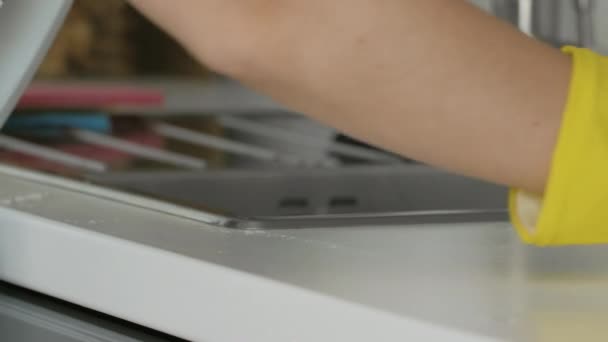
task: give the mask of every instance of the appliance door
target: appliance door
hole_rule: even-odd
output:
[[[68,0],[12,0],[8,0],[0,9],[0,76],[0,123],[0,127],[12,111],[19,97],[30,80],[46,52],[72,1]]]

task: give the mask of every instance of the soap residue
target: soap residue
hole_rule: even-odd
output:
[[[5,206],[19,205],[27,203],[35,202],[43,200],[48,194],[42,193],[33,193],[29,194],[17,195],[10,198],[0,199],[0,205]]]
[[[338,244],[332,242],[314,239],[300,238],[296,236],[290,235],[283,232],[271,230],[247,230],[243,231],[239,231],[246,236],[251,236],[267,238],[272,239],[278,239],[284,241],[292,241],[297,240],[301,243],[314,245],[321,246],[325,248],[334,249],[342,248],[345,247]]]

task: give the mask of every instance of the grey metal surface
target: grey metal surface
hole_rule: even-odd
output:
[[[492,13],[499,17],[504,19],[509,22],[515,25],[519,24],[519,2],[512,0],[491,0],[488,10]]]
[[[578,1],[580,0],[538,0],[534,2],[535,10],[535,14],[534,18],[535,22],[534,29],[535,36],[558,46],[570,44],[589,47],[604,54],[608,53],[608,21],[604,20],[608,15],[608,2],[604,1],[594,1],[591,3],[586,0]]]
[[[234,228],[250,229],[287,227],[356,226],[372,224],[413,224],[417,223],[507,221],[506,206],[507,190],[502,187],[438,171],[426,166],[410,166],[396,167],[381,166],[328,169],[274,170],[229,170],[198,172],[153,172],[88,175],[88,180],[101,185],[145,195],[228,217],[227,224]]]
[[[595,0],[575,0],[575,6],[577,14],[578,30],[578,40],[581,46],[593,49],[595,48],[595,24],[594,20]]]
[[[602,20],[608,16],[608,2],[604,1],[574,0],[469,0],[481,8],[519,26],[524,32],[529,33],[538,38],[560,47],[567,44],[583,46],[591,48],[605,54],[608,53],[608,21]]]

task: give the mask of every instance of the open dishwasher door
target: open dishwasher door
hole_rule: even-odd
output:
[[[1,77],[0,82],[0,127],[13,110],[13,109],[24,89],[31,79],[52,41],[72,1],[68,0],[22,0],[12,1],[4,1],[0,11],[0,73]]]
[[[319,145],[283,127],[269,131],[252,120],[220,113],[224,128],[240,138],[254,136],[252,140],[235,141],[190,130],[190,126],[149,117],[137,118],[141,126],[198,145],[210,145],[257,159],[250,169],[203,168],[189,155],[175,155],[174,146],[138,148],[121,136],[81,130],[75,137],[99,145],[119,147],[150,159],[194,168],[125,169],[107,171],[103,163],[82,158],[26,140],[19,140],[21,150],[65,162],[65,176],[13,167],[0,162],[0,341],[71,341],[154,341],[149,334],[161,341],[283,341],[513,341],[602,340],[608,335],[608,270],[605,266],[607,247],[538,250],[521,244],[506,219],[506,189],[448,174],[348,146],[331,146],[330,153],[310,153],[330,162],[312,166],[292,148],[275,152],[274,147],[294,143],[312,149]],[[70,1],[52,0],[11,0],[0,13],[0,43],[24,43],[15,51],[0,50],[1,66],[0,105],[5,115],[9,113]],[[237,101],[241,93],[207,85],[193,93],[207,105],[220,103],[207,113],[223,112],[231,105],[251,110],[251,102]],[[17,30],[30,20],[45,27],[30,32]],[[273,146],[251,146],[262,137],[279,141]],[[367,160],[355,166],[331,162],[358,158]],[[183,99],[183,86],[177,91]]]

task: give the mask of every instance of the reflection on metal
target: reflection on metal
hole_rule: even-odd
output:
[[[578,32],[578,36],[579,42],[582,47],[590,48],[591,49],[595,48],[594,29],[593,11],[595,6],[593,0],[574,0],[577,14]]]
[[[204,169],[206,166],[206,161],[181,154],[138,144],[90,131],[82,130],[72,130],[72,135],[76,138],[83,142],[102,146],[122,151],[144,158],[156,161],[190,169]]]
[[[310,137],[302,133],[280,127],[274,127],[254,122],[255,121],[234,117],[225,116],[220,119],[224,126],[233,129],[269,138],[314,148],[322,150],[327,149],[329,152],[349,157],[380,163],[388,163],[397,164],[403,162],[398,158],[387,154],[387,153],[375,151],[370,149],[339,143],[334,143],[329,146],[324,142],[317,141],[314,137]]]
[[[530,36],[533,36],[534,32],[534,0],[519,0],[518,15],[518,25],[521,31],[525,33]]]
[[[272,150],[260,147],[254,146],[224,138],[190,130],[164,123],[156,123],[151,126],[156,132],[166,137],[190,143],[197,145],[209,147],[244,156],[264,161],[277,162],[293,166],[310,164],[308,162],[293,155],[282,154]]]
[[[104,163],[97,161],[83,158],[59,151],[55,149],[45,147],[4,135],[0,135],[0,148],[16,152],[54,162],[67,166],[91,172],[103,172],[108,169]]]

